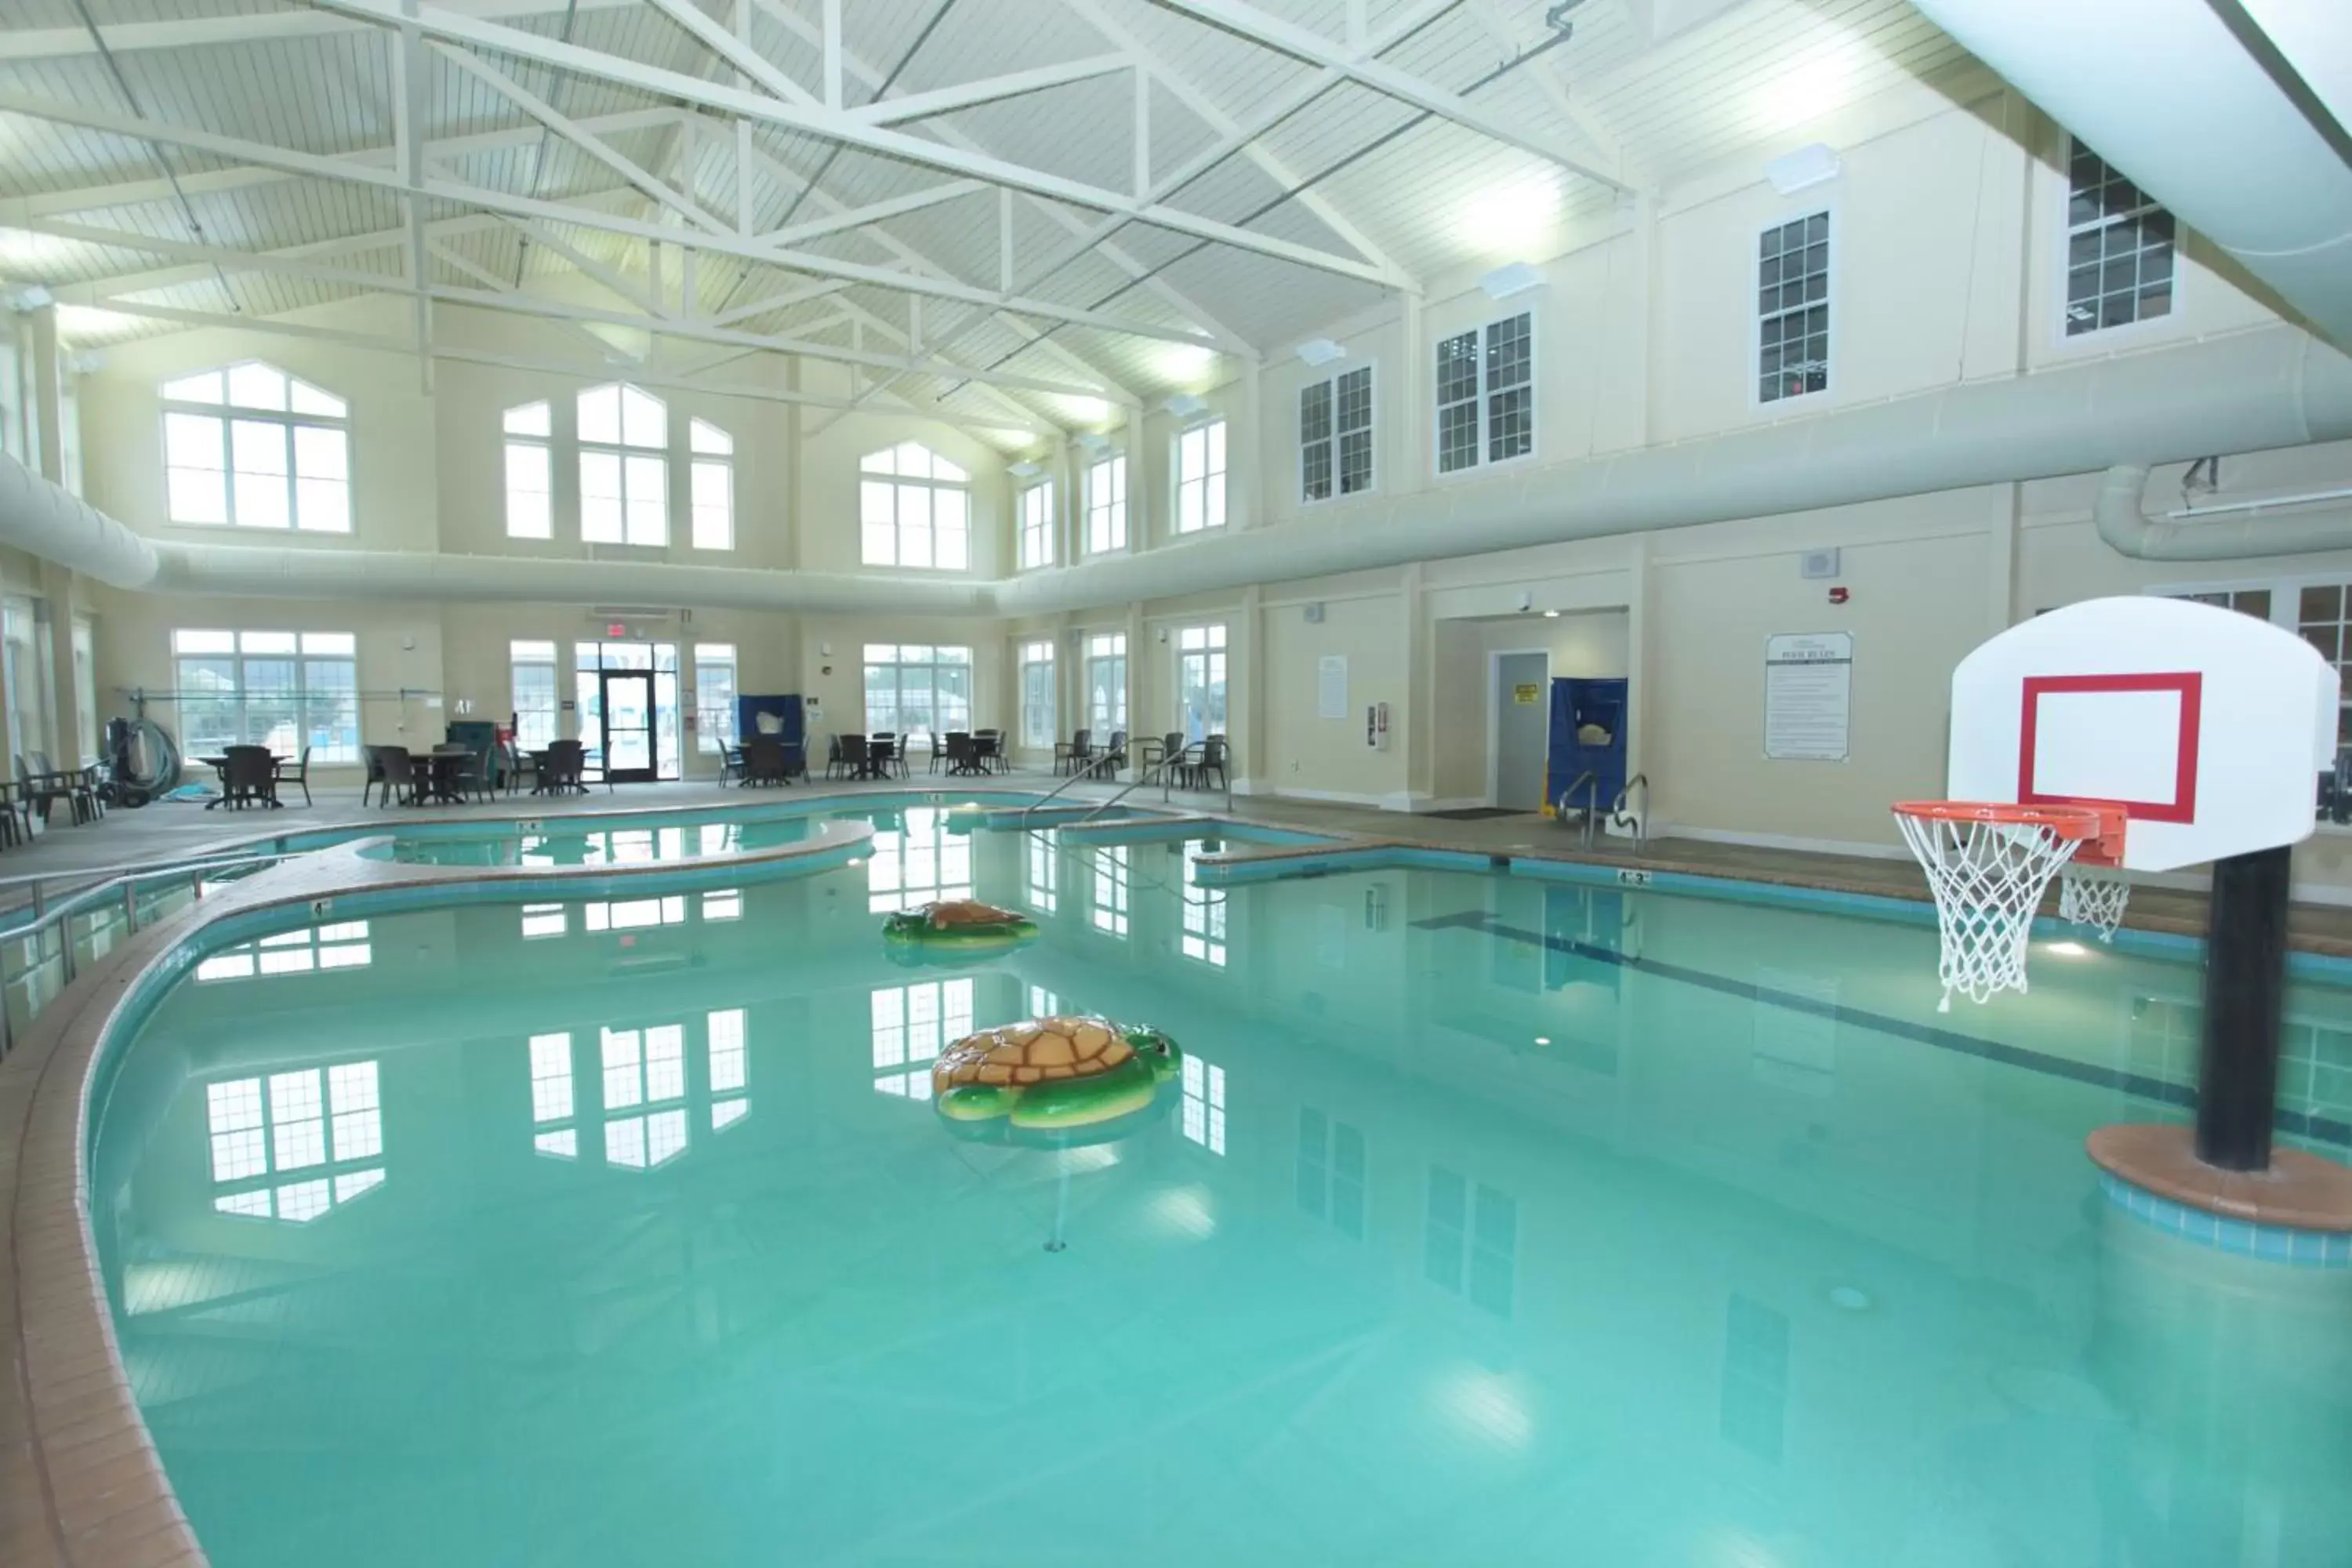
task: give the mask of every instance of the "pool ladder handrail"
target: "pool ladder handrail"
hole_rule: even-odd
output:
[[[1596,819],[1601,809],[1598,795],[1599,783],[1597,772],[1588,769],[1563,790],[1555,802],[1556,817],[1563,820],[1571,809],[1577,793],[1580,788],[1587,794],[1580,836],[1580,847],[1589,850],[1593,846]]]
[[[1034,811],[1046,805],[1078,783],[1091,780],[1097,771],[1111,761],[1108,756],[1086,759],[1084,767],[1074,767],[1071,775],[1043,796],[1036,798],[1024,806],[1016,823],[1016,831],[1025,832],[1029,830],[1029,818]]]
[[[14,1048],[13,1026],[5,1005],[6,990],[17,976],[10,975],[8,952],[19,943],[31,943],[35,955],[29,967],[37,970],[48,961],[41,952],[45,931],[107,901],[121,889],[126,940],[140,930],[138,894],[142,886],[175,882],[184,873],[193,898],[201,900],[206,874],[271,864],[309,854],[313,850],[280,850],[226,857],[211,856],[129,868],[51,903],[45,895],[44,883],[90,877],[94,872],[56,872],[6,879],[0,886],[30,885],[33,920],[0,932],[0,1058]],[[72,984],[78,973],[70,928],[63,931],[58,952],[64,986]]]
[[[1646,851],[1650,786],[1645,773],[1636,773],[1620,790],[1610,809],[1609,826],[1630,829],[1633,839],[1633,853],[1638,857]],[[1642,792],[1642,807],[1638,813],[1627,810],[1633,790],[1638,785]]]
[[[1165,754],[1144,765],[1132,779],[1123,785],[1111,796],[1098,803],[1071,826],[1084,826],[1123,799],[1136,789],[1147,785],[1155,773],[1160,774],[1163,782],[1163,803],[1169,798],[1165,784],[1171,768],[1181,757],[1182,752]]]

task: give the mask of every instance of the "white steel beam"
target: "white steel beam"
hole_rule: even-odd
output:
[[[941,278],[929,277],[766,245],[727,232],[695,234],[689,240],[674,227],[430,176],[422,194],[495,213],[572,224],[668,243],[689,242],[700,249],[778,268],[1059,321],[1115,332],[1196,344],[1204,341],[1194,331],[994,292]],[[0,91],[0,110],[185,146],[232,159],[279,167],[303,175],[356,183],[402,194],[410,188],[399,174],[352,162],[10,91]]]
[[[1135,62],[1125,55],[1112,54],[1037,68],[919,92],[894,95],[847,111],[853,116],[877,125],[897,124],[1034,92],[1133,68]]]
[[[760,237],[763,243],[790,245],[874,223],[961,198],[991,188],[974,180],[957,180],[905,195],[853,208],[845,206],[824,217],[771,231]]]
[[[345,34],[363,30],[369,24],[310,10],[284,11],[99,26],[97,39],[85,26],[0,30],[0,61],[68,58],[98,54],[101,38],[106,50],[117,55],[142,50],[175,50],[243,43]],[[565,12],[572,0],[443,0],[449,8],[481,18],[515,19]],[[578,11],[634,8],[640,0],[575,0]]]
[[[1369,263],[1261,234],[1160,204],[1143,203],[1126,194],[866,121],[825,104],[813,107],[607,54],[547,37],[466,16],[436,5],[419,6],[415,25],[442,41],[509,55],[735,116],[748,118],[887,156],[1028,191],[1071,205],[1128,215],[1136,220],[1378,285],[1395,281],[1384,270]],[[321,7],[393,26],[402,19],[397,0],[314,0]]]
[[[732,66],[745,77],[785,101],[814,107],[818,100],[742,39],[726,30],[690,0],[651,0],[652,5]]]
[[[1496,141],[1548,161],[1612,190],[1631,195],[1627,187],[1553,137],[1534,132],[1451,91],[1309,29],[1286,21],[1242,0],[1155,0],[1159,4],[1306,62],[1339,70],[1356,82]]]

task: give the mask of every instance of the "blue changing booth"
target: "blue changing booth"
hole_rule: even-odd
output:
[[[1589,771],[1596,775],[1600,805],[1605,811],[1617,798],[1626,783],[1629,737],[1629,682],[1626,679],[1559,677],[1552,679],[1544,815],[1557,816],[1559,795]],[[1580,738],[1589,727],[1597,727],[1607,738]]]
[[[809,766],[809,732],[800,711],[800,696],[736,696],[736,743],[766,735],[783,742],[783,748],[793,760],[793,771],[799,773]]]

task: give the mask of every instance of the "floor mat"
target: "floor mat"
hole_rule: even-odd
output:
[[[1453,821],[1480,821],[1506,817],[1536,816],[1536,812],[1530,810],[1481,806],[1475,807],[1423,813],[1420,815],[1432,818]]]

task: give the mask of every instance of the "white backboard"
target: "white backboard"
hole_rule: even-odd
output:
[[[1989,640],[1961,662],[1953,678],[1948,794],[1954,800],[2050,805],[2082,802],[2119,803],[2130,816],[2121,864],[2129,869],[2165,870],[2303,840],[2315,826],[2315,777],[2332,765],[2337,728],[2338,680],[2333,666],[2294,635],[2242,614],[2188,601],[2149,596],[2093,600],[2048,613]]]

